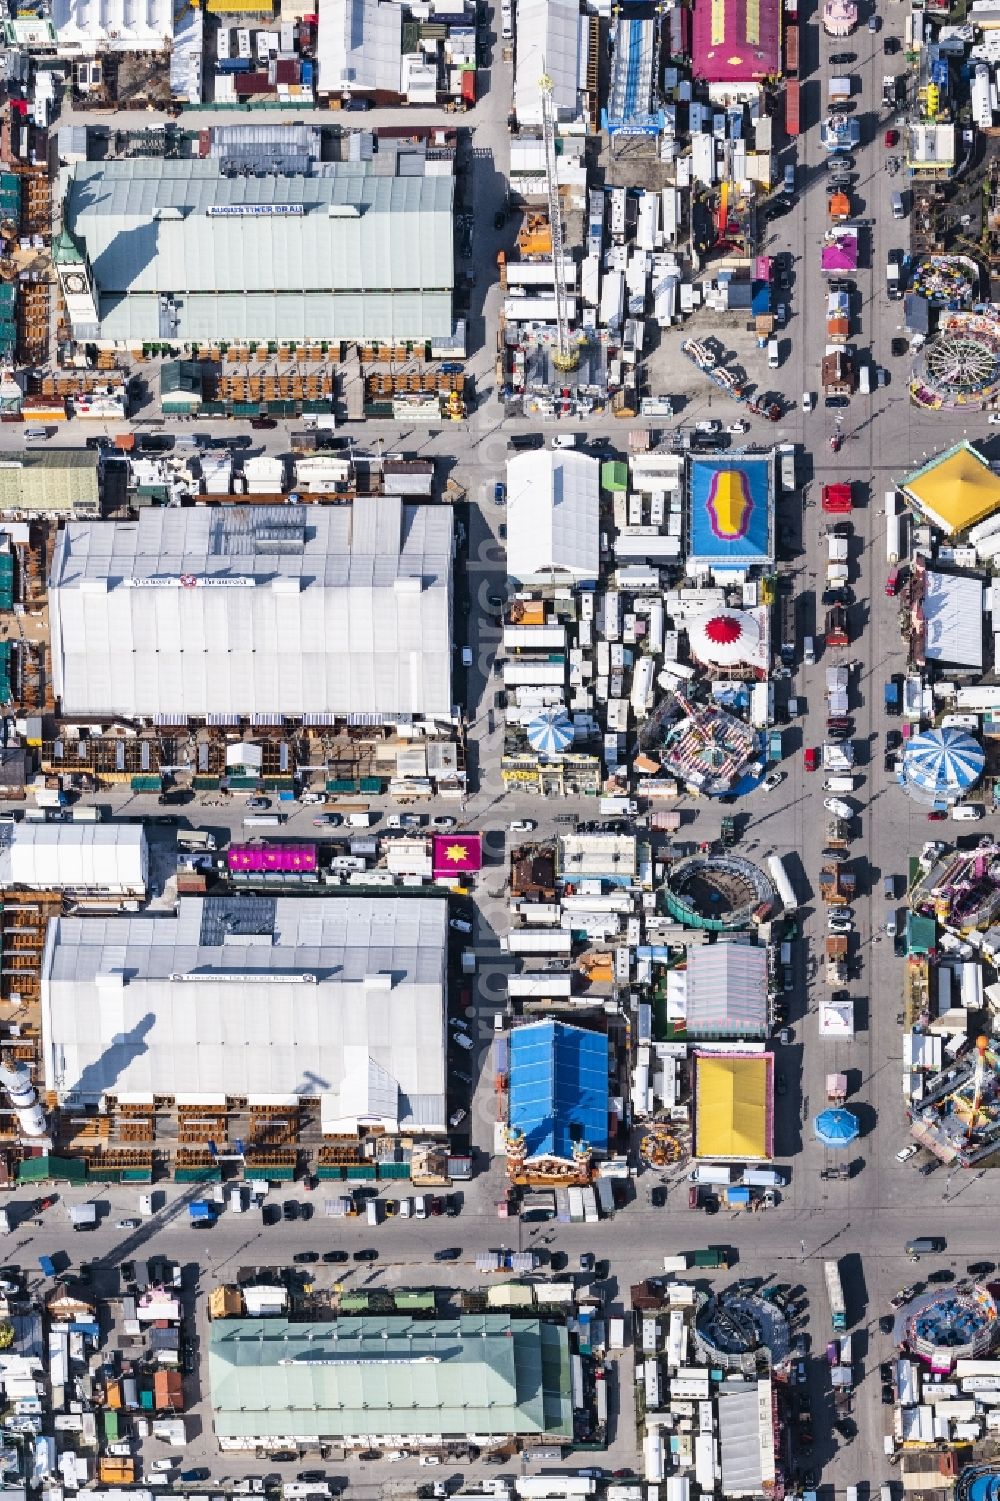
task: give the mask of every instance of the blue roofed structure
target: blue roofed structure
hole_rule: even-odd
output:
[[[774,561],[774,454],[735,454],[693,458],[689,467],[689,557],[692,565],[722,570],[745,571],[752,567],[770,567]]]
[[[509,1120],[512,1128],[523,1133],[529,1159],[551,1155],[571,1161],[575,1147],[584,1142],[597,1151],[607,1150],[609,1098],[608,1075],[608,1041],[605,1035],[555,1021],[542,1021],[516,1028],[511,1035]]]

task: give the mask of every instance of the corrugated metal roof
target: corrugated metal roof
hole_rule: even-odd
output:
[[[337,1120],[359,1113],[358,1100],[377,1098],[381,1119],[387,1099],[386,1075],[395,1083],[398,1122],[445,1129],[444,995],[447,927],[445,902],[433,899],[343,897],[333,899],[267,898],[248,914],[246,896],[219,903],[182,897],[177,915],[61,918],[51,925],[42,981],[43,1043],[47,1088],[91,1102],[106,1091],[287,1098],[322,1098],[324,1115]],[[371,1079],[369,1059],[382,1071]]]
[[[767,954],[765,948],[726,942],[689,949],[687,968],[687,1032],[693,1036],[764,1037],[767,1032]]]
[[[5,454],[0,461],[0,510],[7,512],[25,512],[74,511],[84,514],[99,510],[98,453],[83,449],[54,449],[46,452],[29,452]]]
[[[304,1324],[273,1317],[262,1320],[216,1320],[211,1326],[209,1361],[214,1430],[218,1438],[264,1435],[461,1434],[573,1434],[567,1330],[532,1318],[518,1318],[499,1312],[415,1321],[409,1316],[342,1316],[335,1321]]]
[[[554,572],[582,579],[597,578],[599,570],[599,460],[588,455],[563,450],[541,449],[517,455],[507,462],[508,573],[512,578],[524,581]]]
[[[219,336],[385,338],[447,336],[452,331],[451,294],[454,283],[452,214],[453,176],[379,176],[364,162],[327,164],[319,176],[224,176],[212,159],[80,162],[68,180],[65,222],[86,249],[97,285],[103,338],[163,337],[162,319],[168,318],[177,338],[189,340]],[[231,215],[211,212],[220,209],[245,210]]]
[[[721,1491],[724,1496],[740,1497],[767,1494],[773,1488],[774,1472],[773,1422],[771,1410],[769,1381],[738,1382],[729,1378],[718,1391],[719,1447],[722,1468]]]
[[[182,719],[210,714],[424,714],[451,717],[451,510],[447,507],[407,505],[390,496],[340,506],[146,509],[135,522],[71,523],[60,533],[53,561],[49,598],[54,684],[66,712],[177,713]]]
[[[608,1146],[608,1037],[555,1021],[544,1021],[516,1028],[511,1037],[510,1064],[510,1125],[525,1135],[529,1157],[552,1155],[571,1160],[575,1143],[587,1142],[599,1152]]]

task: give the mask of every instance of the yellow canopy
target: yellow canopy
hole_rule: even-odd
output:
[[[984,458],[970,444],[963,442],[950,449],[904,481],[902,487],[929,519],[949,534],[965,531],[1000,508],[1000,476],[995,475]]]
[[[771,1154],[768,1148],[768,1061],[765,1055],[743,1057],[702,1055],[697,1056],[696,1085],[695,1156],[725,1159],[768,1159]]]

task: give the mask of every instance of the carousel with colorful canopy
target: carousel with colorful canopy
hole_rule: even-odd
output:
[[[573,726],[564,708],[545,709],[532,719],[527,726],[527,736],[529,743],[538,755],[555,756],[565,753],[573,743],[574,735]]]
[[[985,766],[985,754],[978,741],[965,729],[951,726],[931,729],[912,737],[906,747],[898,780],[909,795],[919,802],[946,807],[960,800],[982,777]]]
[[[691,653],[697,661],[720,666],[736,666],[754,662],[760,642],[760,628],[753,614],[735,609],[721,608],[697,617],[689,623],[688,632]]]
[[[839,1149],[849,1147],[861,1133],[857,1119],[851,1111],[841,1106],[824,1110],[814,1118],[814,1133],[818,1141],[827,1149]]]

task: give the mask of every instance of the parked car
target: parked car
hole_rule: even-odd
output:
[[[898,144],[899,136],[898,130],[892,128],[885,130],[884,137],[884,143],[886,147],[891,149]]]
[[[896,1160],[902,1162],[907,1161],[918,1152],[919,1149],[916,1143],[909,1143],[896,1152]]]
[[[784,773],[776,770],[768,775],[761,784],[764,791],[771,791],[778,787],[784,779]]]
[[[326,1264],[337,1264],[349,1261],[349,1253],[341,1249],[326,1250],[322,1255],[322,1261]]]
[[[446,815],[437,815],[431,819],[431,827],[438,830],[448,830],[455,827],[456,823],[456,818]]]
[[[247,799],[246,805],[247,811],[263,811],[269,809],[271,805],[271,799],[264,797],[255,796]]]
[[[331,812],[315,816],[312,820],[312,826],[332,828],[341,826],[343,822],[343,818],[341,814]]]
[[[360,1262],[371,1262],[378,1259],[378,1251],[371,1248],[363,1248],[353,1252],[353,1260]]]
[[[818,748],[814,747],[807,747],[804,751],[804,762],[805,770],[811,773],[817,770],[819,763],[819,755]]]
[[[299,1216],[299,1206],[296,1200],[287,1200],[283,1203],[281,1211],[283,1219],[287,1221],[295,1221]]]
[[[509,825],[509,831],[512,833],[529,833],[536,829],[537,825],[536,821],[531,819],[521,819],[513,821]]]

